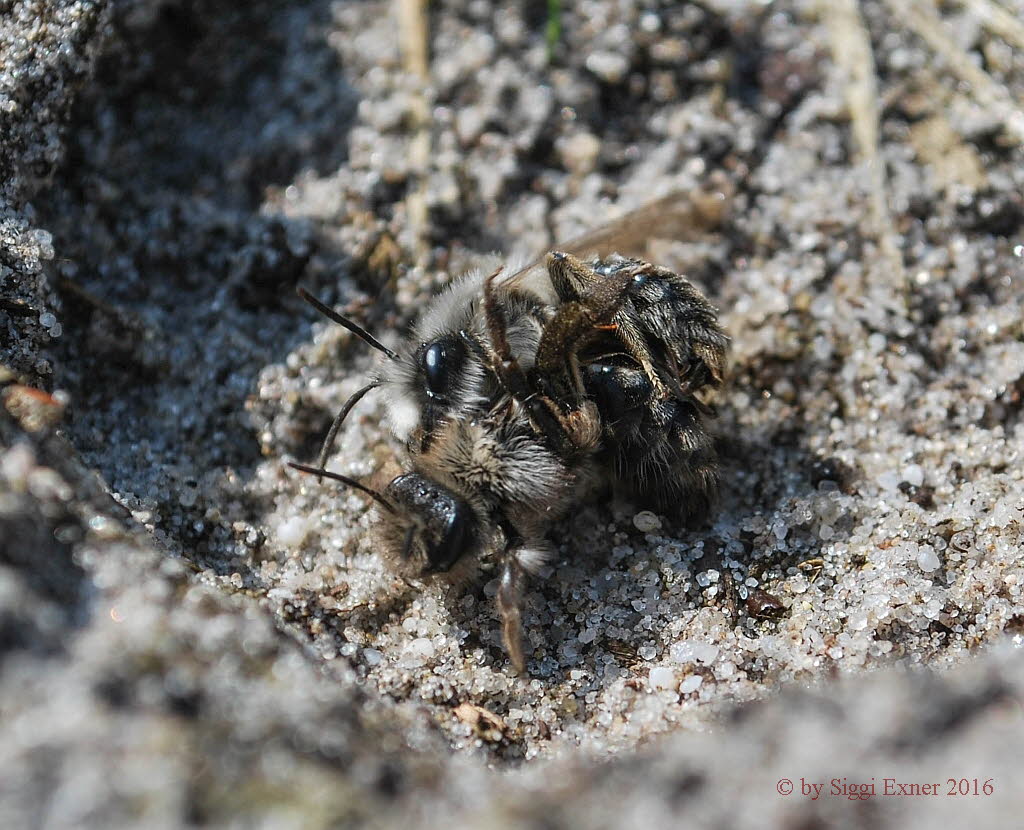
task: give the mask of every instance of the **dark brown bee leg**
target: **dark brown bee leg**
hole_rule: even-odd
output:
[[[632,357],[639,362],[654,387],[653,394],[660,399],[666,397],[668,392],[652,362],[648,346],[636,322],[627,314],[617,313],[630,281],[641,272],[633,270],[623,271],[618,283],[606,288],[608,282],[615,279],[601,275],[584,262],[568,253],[553,252],[548,255],[547,264],[549,274],[556,292],[564,302],[581,302],[595,310],[614,296],[614,308],[610,313],[606,310],[605,315],[615,326],[617,336]]]
[[[617,326],[617,336],[624,346],[628,354],[638,362],[653,386],[652,395],[657,398],[662,399],[668,396],[668,390],[661,377],[655,368],[651,359],[651,353],[642,333],[634,320],[624,314],[618,314],[615,319]]]
[[[553,251],[547,255],[545,263],[554,288],[562,302],[570,302],[582,300],[593,288],[601,283],[602,278],[595,270],[573,255],[559,251]]]
[[[536,386],[521,368],[508,343],[504,313],[494,294],[494,280],[500,272],[498,268],[484,283],[484,310],[493,351],[489,358],[493,370],[510,393],[530,414],[531,419],[553,447],[563,456],[571,456],[581,449],[588,449],[597,442],[599,435],[590,422],[596,423],[596,415],[588,418],[569,417],[561,410],[568,410],[570,415],[577,412],[583,403],[579,393],[572,398],[572,403],[559,399],[558,404]]]
[[[558,292],[564,301],[544,330],[536,355],[536,375],[548,385],[551,394],[569,409],[578,409],[586,398],[577,352],[595,335],[600,328],[609,324],[621,305],[632,278],[628,272],[602,277],[585,264],[568,254],[553,252],[547,258],[549,272]]]
[[[525,669],[525,658],[522,646],[522,634],[521,611],[527,576],[525,570],[519,562],[514,549],[507,550],[499,578],[500,580],[496,600],[502,623],[502,634],[504,646],[516,673],[523,673]]]
[[[503,311],[495,296],[494,289],[494,281],[503,269],[499,268],[486,279],[484,285],[484,310],[492,352],[488,357],[493,370],[513,396],[521,402],[527,401],[532,393],[526,376],[512,351],[507,338],[506,321]]]

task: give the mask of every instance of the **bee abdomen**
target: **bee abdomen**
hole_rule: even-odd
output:
[[[624,363],[588,363],[584,376],[588,393],[598,405],[605,427],[605,451],[616,479],[643,500],[653,505],[688,517],[704,514],[713,502],[717,488],[717,458],[712,437],[707,424],[706,408],[694,399],[678,396],[658,397],[644,371]]]

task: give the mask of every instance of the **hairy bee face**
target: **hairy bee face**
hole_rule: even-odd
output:
[[[396,510],[381,513],[377,531],[382,553],[397,569],[414,577],[470,569],[476,561],[500,549],[513,538],[535,537],[534,528],[545,525],[562,512],[589,482],[589,468],[584,463],[570,467],[537,436],[523,409],[513,405],[468,421],[448,420],[439,426],[428,449],[412,457],[412,470],[396,476],[383,492]]]
[[[417,325],[398,358],[384,366],[381,377],[386,398],[388,423],[393,434],[407,445],[418,439],[429,441],[439,424],[447,418],[464,416],[483,405],[485,398],[486,372],[480,356],[470,351],[471,338],[475,336],[474,307],[480,286],[465,278],[434,299]]]
[[[398,357],[385,366],[380,379],[387,398],[389,427],[397,438],[420,451],[426,450],[445,421],[470,419],[487,413],[504,391],[488,363],[493,351],[481,312],[484,275],[473,273],[462,278],[431,301]],[[510,294],[505,299],[507,330],[511,349],[527,368],[531,365],[543,324],[543,303],[527,294]]]
[[[513,532],[503,526],[512,507],[543,511],[561,499],[569,481],[559,460],[536,438],[526,415],[518,409],[497,373],[495,349],[483,313],[484,274],[474,273],[462,278],[431,301],[402,348],[383,367],[377,381],[386,395],[388,423],[393,434],[409,448],[411,469],[393,479],[383,493],[396,510],[381,513],[378,536],[383,555],[398,569],[415,577],[464,570],[484,552],[494,549]],[[512,355],[531,368],[547,313],[546,305],[529,291],[500,289],[504,329]]]

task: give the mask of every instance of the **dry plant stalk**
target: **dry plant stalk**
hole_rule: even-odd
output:
[[[970,9],[982,22],[989,29],[994,33],[1018,48],[1024,49],[1024,23],[992,0],[962,0],[962,4]]]
[[[857,154],[868,167],[872,229],[885,261],[898,284],[903,284],[905,277],[902,256],[893,228],[886,197],[887,188],[884,161],[878,152],[879,119],[876,71],[869,36],[855,0],[834,0],[821,3],[821,14],[827,24],[833,56],[837,64],[846,76],[846,96]]]
[[[430,131],[430,108],[426,89],[429,79],[429,24],[427,10],[428,0],[395,0],[395,10],[399,26],[399,33],[404,69],[418,80],[417,89],[412,102],[414,133],[410,146],[410,157],[411,167],[419,181],[406,197],[406,205],[415,248],[415,257],[421,264],[427,255],[426,237],[428,216],[427,203],[427,170],[431,152]]]
[[[1024,142],[1024,113],[1014,101],[1008,90],[975,64],[964,50],[956,44],[933,6],[917,0],[885,0],[891,11],[945,60],[953,73],[970,86],[974,100],[1004,121],[1006,131],[1018,142]]]

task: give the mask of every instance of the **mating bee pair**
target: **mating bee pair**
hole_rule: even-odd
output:
[[[714,309],[693,285],[670,270],[617,255],[588,262],[554,251],[543,260],[513,274],[469,274],[433,299],[400,352],[390,351],[369,334],[300,290],[303,298],[387,356],[378,376],[346,402],[327,435],[316,467],[292,463],[299,470],[339,481],[369,494],[381,508],[377,528],[381,553],[400,573],[421,578],[434,577],[458,583],[471,579],[483,559],[496,557],[499,570],[497,599],[506,650],[517,672],[525,669],[521,629],[521,610],[526,582],[552,555],[545,537],[550,525],[602,478],[624,486],[637,496],[680,514],[706,511],[717,485],[717,463],[701,391],[722,382],[728,343]],[[387,397],[390,430],[409,450],[403,469],[381,491],[324,469],[340,424],[358,400],[379,386]]]

